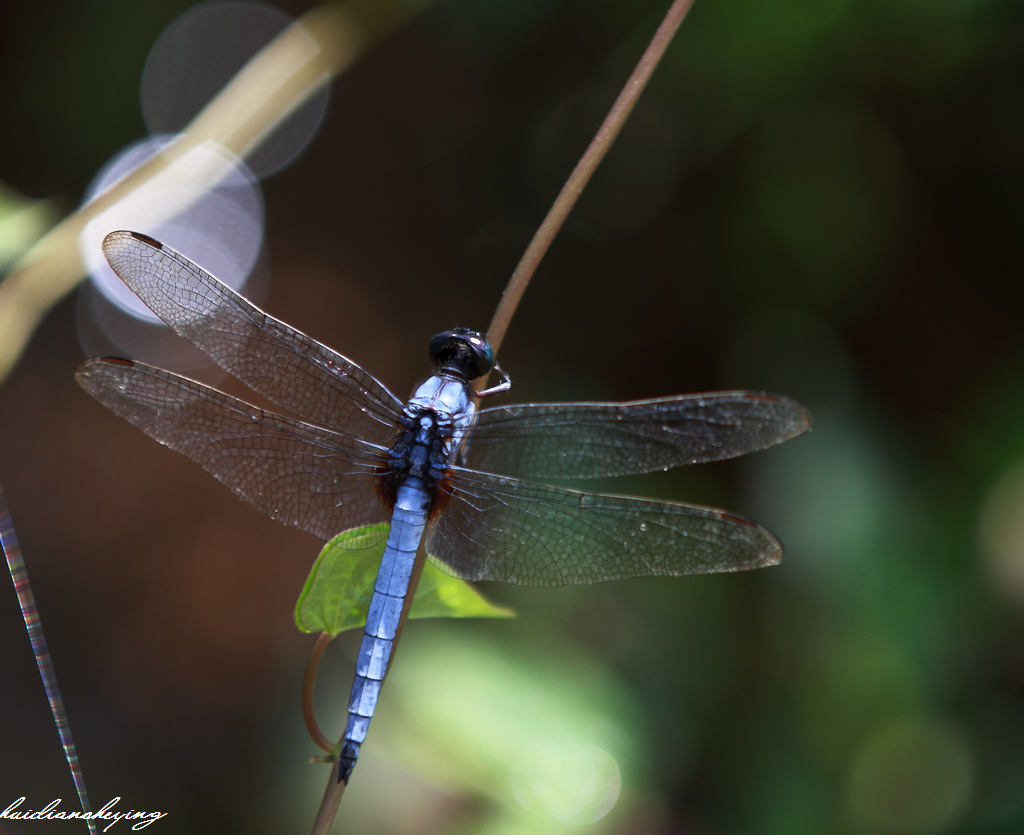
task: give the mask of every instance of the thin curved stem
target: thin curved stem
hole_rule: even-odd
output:
[[[693,4],[694,0],[675,0],[653,38],[593,139],[565,184],[515,269],[503,294],[487,332],[487,338],[496,356],[513,315],[526,288],[536,269],[590,178],[618,135],[675,33]]]
[[[328,754],[334,754],[337,748],[321,731],[316,720],[313,702],[313,697],[316,675],[322,655],[327,646],[333,638],[328,632],[322,632],[318,637],[310,654],[304,673],[302,681],[302,714],[307,729],[314,743]]]

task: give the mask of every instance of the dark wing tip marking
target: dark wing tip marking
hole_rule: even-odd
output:
[[[163,250],[164,246],[161,242],[145,234],[133,231],[125,230],[119,230],[108,233],[103,240],[102,247],[105,255],[109,255],[109,252],[117,247],[127,238],[131,237],[157,250]]]
[[[750,570],[779,564],[782,560],[784,551],[782,544],[773,533],[756,522],[743,516],[729,511],[716,509],[715,512],[718,517],[735,525],[745,527],[756,532],[762,537],[764,546],[756,559],[728,570]]]
[[[716,513],[723,518],[731,522],[754,529],[761,529],[761,526],[751,520],[737,514],[732,513],[728,511],[720,510]]]
[[[125,369],[134,368],[136,363],[132,360],[111,356],[88,358],[79,363],[75,370],[75,381],[88,392],[96,397],[96,387],[99,378],[107,378],[112,374],[121,375],[122,371],[117,369]]]
[[[131,231],[129,231],[128,234],[140,241],[158,249],[163,249],[162,243],[155,239],[142,233]]]
[[[111,366],[123,369],[135,367],[136,363],[131,360],[112,356],[87,358],[78,364],[75,369],[75,379],[82,387],[91,392],[91,387],[96,377],[100,375],[107,375],[113,373],[121,373],[105,368]]]

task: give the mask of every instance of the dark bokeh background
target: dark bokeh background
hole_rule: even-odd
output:
[[[1022,11],[1014,1],[699,0],[640,105],[529,289],[500,356],[515,381],[512,400],[645,397],[720,388],[774,389],[802,399],[816,417],[812,434],[748,460],[621,482],[614,489],[725,506],[766,523],[788,547],[783,566],[749,575],[634,581],[573,590],[486,589],[521,612],[514,622],[412,623],[396,663],[394,685],[342,807],[339,831],[370,833],[574,832],[539,812],[496,736],[509,727],[542,775],[552,726],[607,753],[622,773],[620,802],[589,831],[624,833],[1012,833],[1024,831],[1024,386]],[[46,318],[0,395],[0,471],[29,565],[94,801],[169,813],[152,832],[307,832],[327,769],[303,763],[316,752],[300,726],[297,683],[311,640],[291,626],[291,607],[320,544],[259,516],[198,469],[112,416],[76,387],[76,300],[69,297]],[[441,1],[365,57],[335,83],[325,125],[304,157],[265,184],[271,312],[354,358],[402,395],[425,373],[428,336],[455,323],[484,327],[518,257],[667,5],[649,0]],[[99,166],[143,132],[137,83],[151,43],[189,2],[2,5],[0,9],[0,180],[29,197],[56,197],[70,210]],[[37,808],[56,796],[75,802],[12,592],[0,592],[0,808],[23,794]],[[321,713],[335,734],[353,643],[343,640],[329,662]],[[467,702],[441,675],[475,686],[503,681],[504,700]],[[69,831],[69,824],[0,824],[0,832]]]

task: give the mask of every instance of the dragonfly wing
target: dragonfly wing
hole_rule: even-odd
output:
[[[358,436],[382,444],[390,439],[403,405],[373,376],[342,355],[260,310],[226,285],[167,246],[137,233],[121,231],[108,234],[102,247],[106,258],[119,277],[173,330],[209,355],[219,366],[273,402],[315,424],[332,429],[352,427],[354,417],[361,423]]]
[[[463,444],[462,463],[475,470],[535,478],[590,478],[651,472],[683,465],[731,458],[765,448],[797,436],[811,427],[810,416],[804,407],[789,398],[768,393],[739,391],[691,395],[617,403],[586,403],[526,404],[480,410]]]
[[[92,396],[159,442],[191,458],[254,507],[274,519],[326,539],[354,527],[387,520],[390,515],[377,496],[374,474],[382,449],[323,428],[266,411],[191,380],[145,364],[120,359],[94,358],[79,364],[75,378]]]
[[[545,586],[584,584],[642,576],[673,576],[746,570],[779,563],[783,547],[770,532],[751,521],[728,512],[686,504],[586,493],[453,467],[447,480],[449,494],[428,535],[427,551],[446,571],[466,580],[495,580],[522,585]]]

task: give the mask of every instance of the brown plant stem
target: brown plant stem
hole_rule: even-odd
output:
[[[539,264],[590,178],[618,135],[675,33],[693,4],[694,0],[675,0],[596,134],[555,200],[548,214],[538,229],[514,271],[498,305],[487,333],[487,338],[496,356],[515,311],[524,292]],[[478,391],[487,381],[479,380]]]
[[[327,646],[333,638],[328,632],[322,632],[318,637],[310,654],[304,673],[302,681],[302,711],[307,730],[316,745],[329,754],[335,754],[337,750],[336,746],[322,733],[316,721],[313,699],[314,687],[316,675],[322,655]]]

